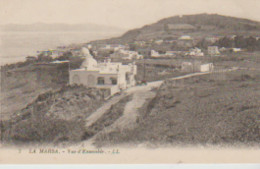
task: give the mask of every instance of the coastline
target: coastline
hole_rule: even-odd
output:
[[[53,49],[52,50],[58,49],[56,47],[63,46],[67,47],[71,45],[80,45],[91,41],[102,40],[108,38],[120,36],[122,32],[98,32],[88,31],[82,32],[76,31],[70,32],[66,31],[56,32],[24,32],[0,31],[0,65],[1,67],[6,65],[13,64],[26,61],[26,56],[37,56],[39,53],[36,51],[41,51]]]

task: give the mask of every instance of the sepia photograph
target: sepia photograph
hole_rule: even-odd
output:
[[[0,87],[0,164],[137,164],[230,163],[260,163],[260,10],[260,0],[254,0],[49,0],[0,0]]]

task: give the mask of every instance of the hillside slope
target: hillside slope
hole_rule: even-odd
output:
[[[123,35],[121,37],[104,40],[102,42],[111,43],[130,43],[136,40],[138,40],[161,39],[172,37],[177,37],[184,34],[188,34],[197,37],[201,37],[211,35],[227,35],[238,34],[255,35],[259,34],[260,30],[260,22],[253,21],[251,20],[232,17],[215,14],[199,14],[195,15],[191,15],[175,16],[163,19],[155,23],[148,25],[146,25],[141,28],[134,29],[127,32]],[[96,42],[100,42],[102,41],[98,41]]]
[[[260,138],[258,121],[260,104],[258,99],[260,95],[259,80],[259,71],[239,71],[235,72],[230,72],[222,74],[213,74],[174,81],[171,80],[164,82],[156,92],[156,96],[152,99],[147,101],[141,109],[139,109],[140,113],[136,123],[136,128],[117,129],[113,131],[106,133],[95,140],[96,145],[109,145],[131,144],[136,145],[146,143],[156,145],[187,145],[191,144],[206,145],[259,145]]]
[[[85,131],[85,124],[84,119],[88,116],[104,103],[102,92],[100,90],[92,88],[88,88],[81,86],[66,86],[56,91],[50,91],[39,95],[36,99],[10,118],[10,120],[2,121],[0,122],[1,130],[0,135],[2,139],[3,143],[11,144],[12,143],[20,143],[24,144],[32,142],[37,143],[56,143],[64,141],[81,141]]]

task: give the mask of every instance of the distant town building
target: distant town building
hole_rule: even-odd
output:
[[[151,55],[151,49],[149,48],[138,48],[137,51],[139,54],[145,57],[150,57]]]
[[[183,62],[181,66],[181,70],[184,72],[209,72],[213,71],[214,68],[213,63],[206,63],[202,64],[201,62]]]
[[[221,52],[225,52],[229,49],[228,48],[222,47],[218,50]]]
[[[210,37],[206,37],[205,40],[206,41],[210,43],[214,43],[219,40],[219,37],[211,36]]]
[[[159,54],[160,53],[154,50],[151,50],[151,57],[157,58],[155,57],[161,57],[161,55]]]
[[[144,41],[135,41],[134,44],[138,46],[145,46],[146,44],[146,42]]]
[[[167,27],[168,25],[167,29],[170,30],[193,30],[197,28],[192,25],[188,24],[168,24]]]
[[[238,36],[236,35],[228,35],[227,38],[233,40]]]
[[[117,44],[99,44],[95,46],[95,50],[102,51],[114,51],[112,52],[122,49],[126,49],[126,46],[125,45]],[[93,48],[93,46],[90,47]]]
[[[184,35],[180,37],[179,37],[177,41],[177,46],[182,47],[190,47],[194,46],[194,41],[192,37],[188,35]]]
[[[115,58],[128,60],[139,59],[143,59],[143,56],[139,54],[137,54],[139,53],[135,51],[123,50],[125,49],[121,49],[117,51],[116,51],[112,54],[110,56],[111,58]]]
[[[180,37],[179,36],[178,40],[192,40],[194,39],[190,36],[188,35],[184,35]]]
[[[69,73],[69,81],[71,85],[74,84],[80,84],[88,87],[92,87],[99,88],[105,91],[108,91],[109,95],[113,95],[121,90],[135,85],[135,78],[134,78],[137,72],[137,68],[135,64],[131,64],[125,65],[119,62],[111,62],[109,59],[104,62],[100,63],[97,63],[97,62],[89,52],[90,51],[86,48],[82,48],[82,52],[85,56],[85,60],[82,64],[80,68],[81,69],[71,70]]]
[[[201,49],[195,47],[195,48],[190,49],[189,52],[188,51],[186,55],[193,56],[204,56],[204,54],[201,50]]]
[[[211,55],[219,55],[220,53],[218,49],[218,46],[208,46],[208,54]]]
[[[177,53],[177,51],[166,51],[165,55],[171,57],[175,57]]]
[[[154,43],[158,45],[162,44],[164,41],[160,39],[159,40],[155,40],[155,42]]]
[[[205,63],[207,64],[202,64],[200,65],[198,70],[201,72],[209,72],[213,71],[214,68],[213,63]]]
[[[236,53],[237,52],[241,52],[243,50],[240,48],[232,48],[232,51]]]

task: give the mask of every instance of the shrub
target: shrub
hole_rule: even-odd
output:
[[[80,141],[82,136],[84,133],[84,122],[81,120],[65,120],[55,119],[44,117],[41,119],[34,119],[32,118],[21,121],[13,126],[10,130],[10,139],[14,142],[22,143],[39,142],[58,142],[66,140],[67,141]]]

